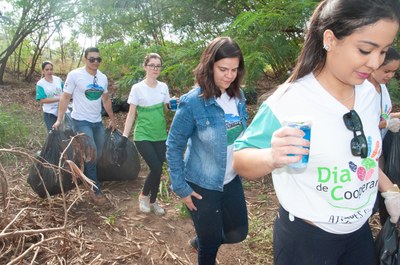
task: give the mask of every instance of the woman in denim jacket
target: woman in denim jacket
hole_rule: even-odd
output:
[[[194,72],[198,86],[181,97],[179,106],[172,123],[167,141],[167,158],[173,191],[181,198],[188,208],[198,236],[189,241],[192,247],[198,249],[198,264],[215,264],[216,256],[220,245],[226,243],[238,243],[246,238],[248,231],[248,224],[247,211],[244,194],[240,177],[235,173],[232,166],[233,150],[233,143],[242,133],[246,127],[247,115],[244,95],[240,88],[244,73],[244,63],[243,56],[239,47],[233,40],[227,37],[221,37],[213,40],[202,54],[200,62]]]

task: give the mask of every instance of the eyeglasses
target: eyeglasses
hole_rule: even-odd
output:
[[[97,80],[98,82],[97,76],[94,76],[93,81],[93,87],[97,87],[98,85]]]
[[[352,154],[355,156],[359,156],[362,158],[366,158],[368,154],[368,147],[367,140],[364,133],[363,128],[363,126],[361,120],[359,116],[355,110],[351,110],[351,111],[345,114],[344,114],[343,118],[345,125],[349,130],[353,131],[354,136],[350,143],[351,147]],[[356,132],[360,132],[359,136]]]
[[[158,65],[151,64],[147,65],[149,67],[153,70],[161,70],[162,69],[162,65]]]
[[[94,63],[96,61],[100,63],[102,62],[102,58],[100,57],[94,58],[96,57],[90,57],[89,59],[88,57],[88,61],[91,63]]]

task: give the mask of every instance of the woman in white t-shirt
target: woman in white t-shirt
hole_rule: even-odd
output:
[[[59,101],[64,85],[63,81],[58,77],[53,75],[53,65],[50,61],[46,61],[41,64],[42,74],[42,78],[37,82],[36,89],[36,99],[42,104],[42,108],[44,113],[44,120],[47,130],[50,131],[53,125],[57,119],[58,109],[58,105]]]
[[[381,130],[382,139],[383,141],[389,129],[390,133],[398,133],[400,128],[400,112],[394,113],[392,111],[392,105],[389,93],[386,85],[393,77],[400,65],[400,55],[392,46],[387,52],[383,64],[376,70],[372,73],[368,79],[374,86],[379,96],[381,115],[379,126]],[[388,217],[388,213],[385,206],[383,198],[378,195],[379,207],[379,215],[381,224],[383,225]],[[389,138],[385,144],[383,144],[383,155],[380,156],[379,161],[379,166],[383,171],[385,167],[385,156],[389,153],[392,146]],[[400,183],[392,178],[392,179],[398,186]]]
[[[390,47],[387,52],[383,64],[376,70],[372,73],[368,79],[374,86],[380,98],[381,116],[381,120],[379,126],[381,130],[383,139],[388,130],[394,132],[398,132],[400,128],[400,113],[391,113],[392,109],[392,105],[389,93],[386,85],[393,77],[395,73],[398,69],[400,65],[400,55],[394,48]]]
[[[232,165],[233,153],[233,142],[245,131],[248,116],[243,92],[240,88],[244,75],[244,59],[240,48],[236,42],[228,37],[219,37],[211,41],[202,54],[199,63],[194,71],[197,86],[180,98],[180,104],[172,122],[167,141],[167,158],[172,190],[182,199],[190,213],[197,234],[189,241],[190,245],[198,251],[198,265],[215,265],[217,254],[221,245],[238,243],[244,240],[248,233],[248,223],[247,210],[241,178],[233,169]]]
[[[378,95],[371,83],[367,81],[368,76],[381,65],[387,52],[398,32],[400,17],[400,2],[396,0],[323,0],[316,8],[309,22],[297,64],[287,82],[279,87],[277,91],[262,104],[258,112],[242,137],[235,142],[234,169],[245,178],[254,179],[272,173],[273,183],[280,205],[274,228],[274,265],[317,265],[324,264],[347,265],[352,264],[375,265],[377,261],[372,233],[368,221],[373,209],[378,188],[382,193],[392,222],[396,224],[400,215],[400,192],[379,168],[377,163],[381,150],[382,143],[379,128],[380,113]],[[284,121],[295,117],[309,117],[312,121],[310,142],[303,138],[307,131],[285,126]],[[299,170],[292,167],[308,156],[309,160],[305,168]]]
[[[165,215],[165,210],[156,202],[162,171],[162,167],[165,160],[165,156],[166,148],[165,143],[167,136],[165,113],[168,111],[170,97],[168,87],[166,84],[157,80],[160,74],[162,67],[162,60],[159,54],[151,53],[145,57],[143,66],[146,73],[145,80],[133,85],[128,100],[130,107],[125,123],[122,140],[120,144],[120,148],[124,148],[129,134],[135,120],[136,120],[133,139],[139,152],[149,167],[150,171],[145,181],[143,189],[139,196],[139,208],[141,212],[146,213],[154,212],[157,215]]]

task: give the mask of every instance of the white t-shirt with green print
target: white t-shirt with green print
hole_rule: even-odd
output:
[[[52,76],[53,80],[52,82],[48,82],[45,78],[40,79],[37,83],[36,88],[36,100],[39,100],[49,98],[60,98],[64,85],[61,79],[62,78],[60,78],[56,76]],[[43,111],[43,112],[52,114],[56,116],[58,115],[58,108],[59,102],[57,101],[58,102],[48,103],[44,103],[42,107]]]
[[[168,87],[164,82],[157,81],[157,86],[154,88],[150,87],[143,81],[133,85],[127,102],[130,104],[136,105],[137,115],[134,132],[134,141],[161,141],[167,139],[166,122],[164,111],[164,104],[169,103],[170,97]]]
[[[85,67],[84,67],[73,70],[68,73],[64,87],[64,91],[72,95],[73,105],[71,116],[74,119],[79,120],[83,120],[94,123],[102,121],[101,113],[102,105],[101,106],[103,93],[108,93],[108,78],[99,70],[97,70],[95,77],[86,71]]]
[[[270,148],[272,133],[280,128],[285,117],[296,116],[305,116],[312,117],[312,122],[309,164],[306,170],[301,173],[295,173],[289,170],[287,166],[277,169],[272,172],[273,181],[277,196],[283,208],[296,217],[311,221],[317,226],[330,233],[341,234],[350,233],[359,229],[368,219],[371,214],[378,188],[378,160],[381,150],[381,139],[378,127],[380,115],[379,99],[374,87],[367,81],[355,87],[355,102],[354,109],[362,120],[363,128],[368,144],[368,155],[365,159],[352,155],[350,145],[354,133],[347,129],[343,121],[343,115],[350,111],[346,107],[329,94],[319,83],[311,73],[291,85],[283,85],[261,106],[257,114],[243,136],[235,142],[235,150],[246,148]]]
[[[243,132],[243,126],[238,112],[237,105],[238,100],[234,97],[230,98],[227,93],[223,93],[220,97],[216,99],[216,101],[220,107],[224,110],[225,114],[225,122],[227,130],[227,157],[226,170],[224,180],[224,185],[232,181],[237,175],[233,168],[233,146],[234,142]]]

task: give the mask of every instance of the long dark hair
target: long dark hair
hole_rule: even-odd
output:
[[[222,59],[229,58],[239,58],[239,65],[236,78],[234,80],[226,91],[230,97],[241,97],[240,90],[241,83],[244,75],[244,59],[239,46],[235,41],[228,37],[218,37],[211,42],[204,51],[201,56],[200,62],[197,66],[194,71],[196,82],[202,89],[202,95],[206,100],[214,96],[219,97],[221,96],[221,92],[214,82],[214,63]]]
[[[328,29],[332,30],[337,39],[341,39],[352,34],[356,30],[364,26],[370,25],[375,23],[382,19],[386,19],[396,21],[400,21],[400,0],[324,0],[318,5],[310,19],[305,38],[304,44],[295,67],[292,74],[288,80],[290,82],[295,81],[311,72],[320,70],[324,67],[326,60],[326,52],[323,48],[323,33]]]
[[[384,61],[381,66],[381,67],[388,64],[389,63],[394,60],[400,60],[400,54],[392,47],[390,47],[386,53]]]

